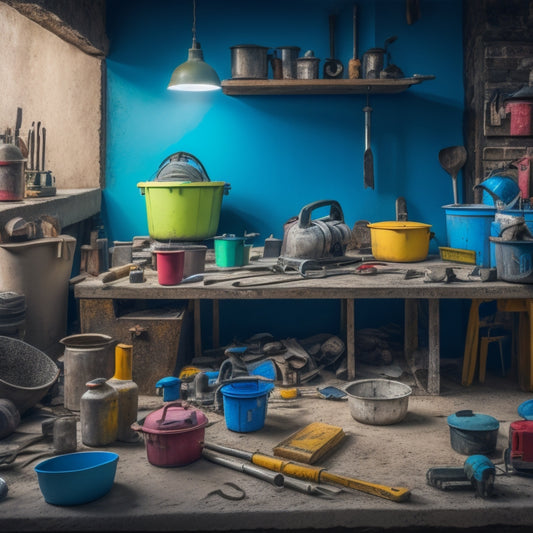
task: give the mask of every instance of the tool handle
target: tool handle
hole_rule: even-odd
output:
[[[131,267],[135,267],[138,266],[134,263],[130,263],[116,267],[114,267],[107,272],[102,278],[102,283],[106,283],[117,280],[124,277],[128,276],[130,271]]]
[[[371,115],[372,109],[373,108],[368,105],[364,106],[363,111],[365,115],[365,150],[366,150],[370,147],[371,129]]]
[[[320,481],[340,485],[397,502],[403,502],[410,498],[410,490],[404,487],[391,487],[359,480],[340,475],[335,474],[325,471],[320,471]]]

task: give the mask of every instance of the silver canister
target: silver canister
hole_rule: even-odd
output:
[[[363,77],[366,79],[380,79],[380,73],[384,67],[384,61],[385,49],[381,48],[372,48],[363,54]]]
[[[304,56],[296,59],[296,63],[297,79],[319,79],[319,67],[320,59],[315,57],[314,56],[314,52],[310,50],[305,53]]]
[[[296,79],[297,77],[296,61],[298,57],[300,51],[300,47],[292,46],[286,46],[282,47],[277,47],[276,50],[278,53],[278,57],[280,57],[282,62],[282,73],[283,79]]]
[[[237,45],[231,47],[231,61],[232,79],[268,79],[268,47],[257,45]]]

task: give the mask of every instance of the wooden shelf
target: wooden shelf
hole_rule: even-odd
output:
[[[285,80],[230,79],[221,81],[224,94],[233,96],[246,95],[300,95],[365,94],[390,94],[402,92],[412,86],[427,80],[432,80],[436,76],[429,75],[425,76],[415,76],[407,78],[395,79],[343,79]]]

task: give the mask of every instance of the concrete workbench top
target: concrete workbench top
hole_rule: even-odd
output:
[[[458,527],[457,531],[475,527],[484,532],[507,532],[506,526],[523,526],[518,531],[530,531],[533,526],[533,482],[531,478],[505,474],[498,468],[493,495],[489,500],[476,497],[474,490],[444,491],[426,485],[426,471],[433,466],[462,466],[466,458],[451,448],[447,416],[461,409],[493,415],[500,423],[496,451],[490,458],[502,469],[503,453],[508,444],[509,423],[518,419],[517,406],[531,395],[520,391],[514,378],[489,374],[484,385],[475,384],[467,388],[459,386],[458,375],[451,374],[443,384],[441,397],[411,395],[407,418],[393,426],[372,426],[358,423],[351,417],[347,403],[301,397],[282,405],[270,402],[264,428],[252,433],[238,433],[227,430],[223,416],[204,409],[212,425],[206,429],[205,441],[272,456],[272,447],[309,423],[319,421],[342,427],[347,437],[333,452],[316,464],[332,472],[383,485],[408,487],[412,493],[409,501],[398,503],[357,491],[345,491],[329,499],[275,487],[267,482],[201,459],[187,466],[174,468],[159,468],[148,462],[144,443],[129,445],[116,443],[104,449],[118,453],[120,457],[114,486],[106,496],[89,504],[72,507],[51,506],[43,500],[33,468],[38,460],[27,466],[0,470],[9,487],[8,498],[0,502],[0,531],[172,531],[333,530],[346,527],[351,531],[430,531],[437,528]],[[42,417],[38,410],[26,417],[17,432],[40,433]],[[139,418],[162,406],[162,398],[141,397]],[[228,482],[236,484],[246,495],[239,501],[226,500],[217,491],[234,494]],[[94,449],[85,447],[78,438],[78,451]],[[25,454],[21,462],[32,456]],[[370,377],[361,373],[358,378]]]
[[[13,218],[20,217],[29,220],[33,220],[43,215],[57,216],[62,229],[88,218],[100,212],[101,204],[101,191],[98,187],[90,189],[58,189],[55,196],[35,198],[26,198],[22,201],[10,202],[0,202],[0,228]]]

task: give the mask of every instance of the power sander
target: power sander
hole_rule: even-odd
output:
[[[492,495],[496,470],[494,465],[490,459],[483,455],[471,455],[465,461],[463,468],[457,467],[437,467],[431,468],[427,471],[426,478],[429,485],[444,490],[454,489],[465,487],[473,487],[478,495],[483,498],[487,498]]]

